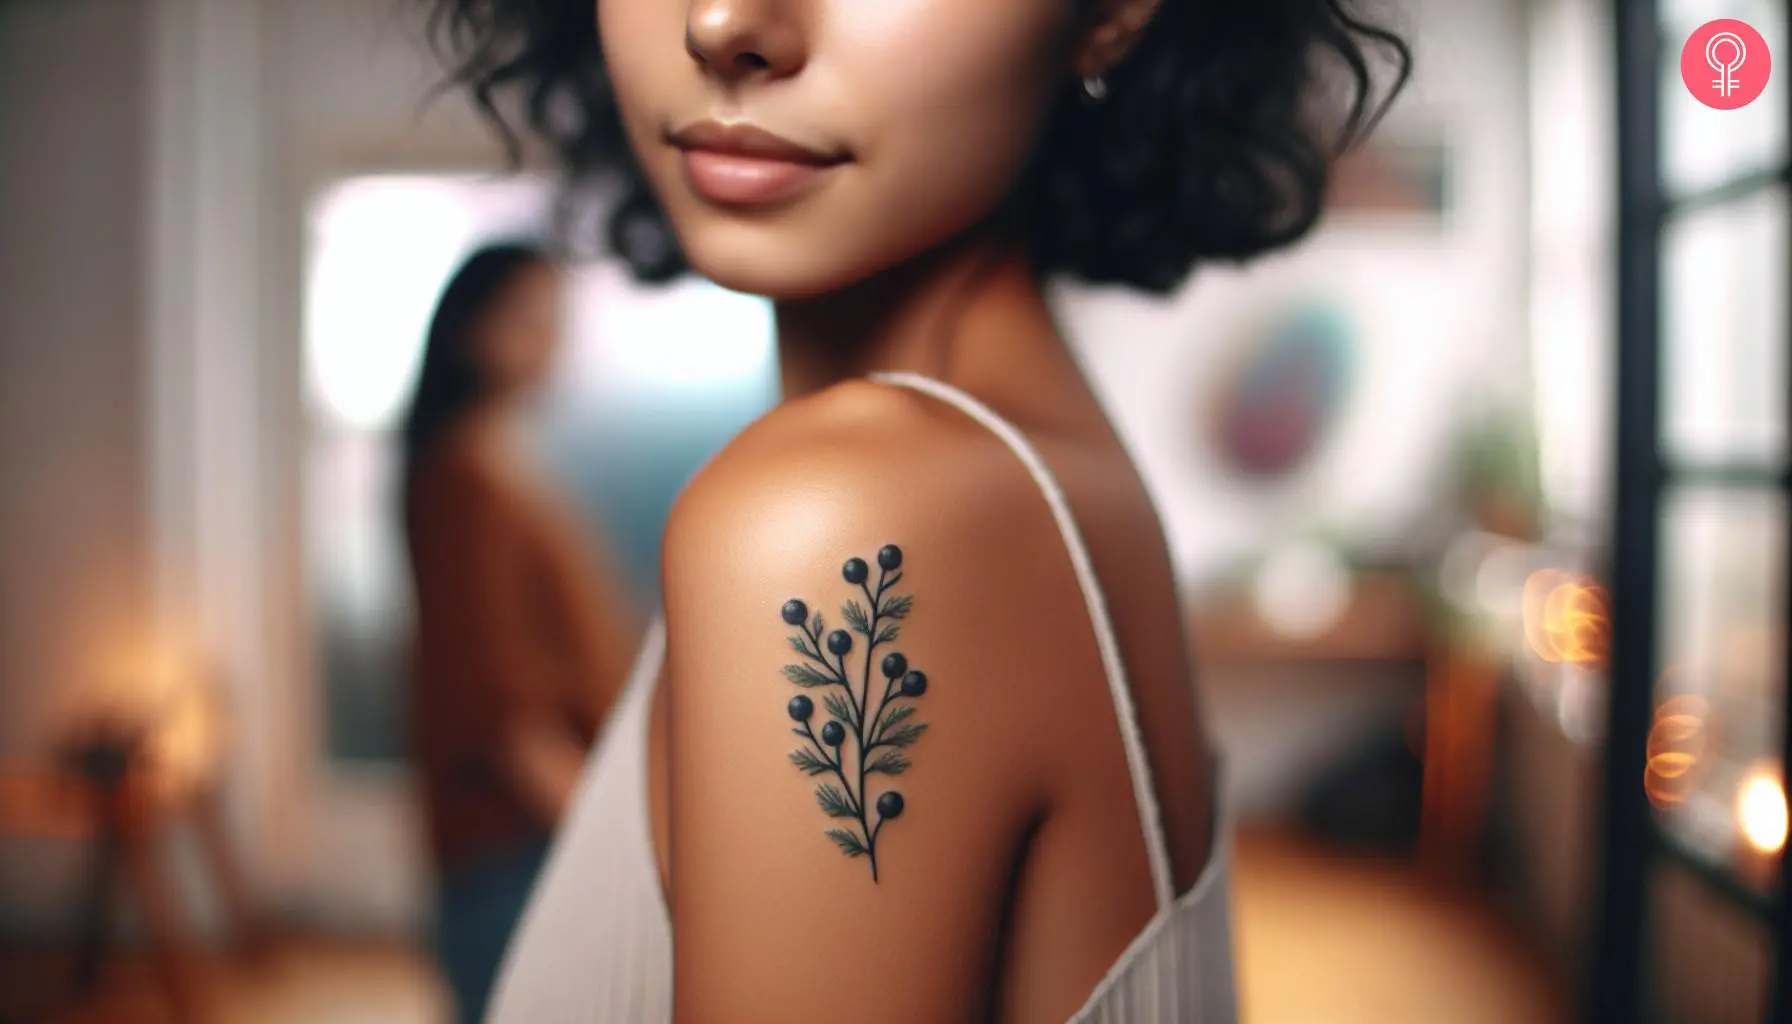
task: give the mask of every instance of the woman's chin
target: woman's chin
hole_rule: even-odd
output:
[[[841,285],[838,281],[823,279],[814,275],[782,273],[763,265],[742,266],[693,261],[693,269],[716,285],[732,291],[761,297],[776,302],[810,299],[838,290]]]
[[[841,290],[865,276],[854,263],[837,255],[829,259],[824,246],[768,245],[709,246],[698,242],[686,245],[686,258],[694,271],[723,288],[776,301],[796,301],[813,298]]]

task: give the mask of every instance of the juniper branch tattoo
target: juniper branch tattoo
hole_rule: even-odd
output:
[[[874,884],[878,879],[877,849],[882,827],[903,814],[906,802],[896,789],[887,789],[868,805],[868,778],[873,775],[901,776],[911,765],[905,753],[929,727],[912,719],[918,708],[912,702],[923,696],[929,683],[924,673],[910,668],[904,655],[892,650],[877,662],[876,649],[894,643],[913,605],[913,597],[888,593],[901,578],[902,550],[891,543],[877,552],[878,579],[872,586],[868,562],[855,556],[843,564],[842,577],[864,595],[865,603],[850,598],[841,608],[847,628],[829,631],[822,613],[793,598],[782,605],[781,619],[796,630],[788,640],[802,661],[784,666],[784,677],[799,688],[819,692],[828,720],[815,732],[816,700],[804,693],[790,698],[786,711],[797,726],[791,731],[806,742],[788,756],[804,775],[820,778],[814,795],[825,816],[846,822],[824,833],[850,858],[866,857]],[[847,660],[855,645],[854,633],[863,639],[864,659],[856,680]],[[874,664],[882,681],[873,679]]]

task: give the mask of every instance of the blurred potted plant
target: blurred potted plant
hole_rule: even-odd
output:
[[[1534,542],[1541,538],[1542,502],[1537,440],[1529,411],[1509,405],[1495,406],[1462,422],[1450,447],[1449,470],[1452,497],[1467,523],[1483,531],[1517,540]]]

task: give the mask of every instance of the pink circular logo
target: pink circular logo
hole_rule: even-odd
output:
[[[1753,27],[1736,19],[1717,19],[1704,24],[1692,33],[1683,47],[1680,64],[1683,81],[1694,97],[1709,107],[1722,110],[1733,110],[1747,105],[1760,96],[1768,81],[1771,69],[1771,57],[1766,41]]]

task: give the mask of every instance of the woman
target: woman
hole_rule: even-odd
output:
[[[502,245],[477,251],[453,276],[435,310],[413,402],[403,425],[406,468],[403,498],[418,612],[412,703],[413,734],[439,882],[437,952],[462,1020],[480,1020],[502,952],[530,891],[552,834],[569,805],[586,751],[624,679],[635,640],[627,598],[604,563],[597,562],[524,455],[519,411],[549,371],[557,346],[561,282],[545,256],[525,246]]]
[[[1371,49],[1387,50],[1404,78],[1405,46],[1327,0],[435,0],[437,19],[461,80],[492,116],[513,86],[576,175],[604,178],[619,197],[610,240],[644,278],[694,272],[774,300],[784,400],[708,462],[677,501],[663,541],[663,608],[510,954],[494,1020],[676,1022],[1227,1021],[1234,1019],[1227,843],[1211,749],[1194,699],[1171,562],[1150,498],[1054,323],[1041,283],[1055,273],[1167,292],[1200,260],[1241,260],[1299,239],[1317,219],[1334,142],[1353,140],[1372,119]],[[1312,102],[1322,56],[1343,70],[1342,135],[1318,132],[1327,109]]]

